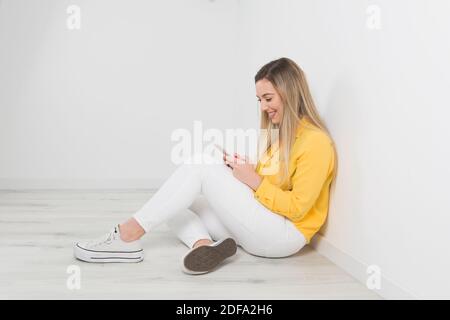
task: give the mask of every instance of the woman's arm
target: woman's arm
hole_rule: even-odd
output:
[[[311,209],[318,197],[322,189],[325,182],[332,172],[334,165],[334,151],[330,139],[322,134],[316,134],[307,141],[304,149],[297,159],[295,172],[292,178],[292,190],[286,191],[271,183],[267,177],[264,178],[256,190],[254,195],[263,205],[272,211],[286,217],[295,222],[301,220],[307,212]]]
[[[255,170],[256,166],[250,163],[248,157],[243,157],[235,153],[234,157],[229,156],[224,154],[224,161],[231,169],[232,167],[234,177],[246,184],[255,191],[259,186],[262,182],[262,178]]]

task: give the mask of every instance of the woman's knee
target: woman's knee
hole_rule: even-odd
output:
[[[189,164],[204,165],[219,164],[223,164],[223,160],[213,156],[207,153],[203,153],[199,152],[201,153],[195,153],[190,156],[186,159],[184,160],[183,164]]]

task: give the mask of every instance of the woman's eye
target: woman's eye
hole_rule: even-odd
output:
[[[273,99],[271,97],[270,99],[266,99],[267,102],[269,102]]]

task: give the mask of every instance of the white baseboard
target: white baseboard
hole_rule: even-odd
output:
[[[333,245],[330,241],[320,234],[316,234],[313,238],[310,244],[314,249],[351,275],[365,286],[369,275],[367,269],[369,265],[353,257],[347,253]],[[385,299],[393,300],[404,299],[406,300],[417,299],[416,297],[405,290],[381,273],[381,282],[380,289],[373,289],[373,291]]]
[[[0,190],[62,190],[97,189],[105,190],[128,189],[158,189],[163,184],[163,180],[159,179],[0,179]]]

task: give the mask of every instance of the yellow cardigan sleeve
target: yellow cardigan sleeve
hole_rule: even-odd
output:
[[[330,140],[326,137],[320,135],[316,135],[308,140],[303,151],[297,156],[296,165],[296,169],[291,179],[292,190],[283,190],[279,187],[271,183],[267,177],[264,177],[259,187],[255,190],[254,195],[262,204],[270,210],[286,217],[295,222],[300,221],[304,216],[313,206],[321,191],[326,180],[332,172],[334,164],[334,151]]]

